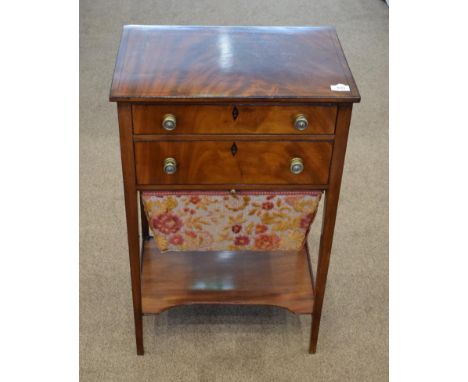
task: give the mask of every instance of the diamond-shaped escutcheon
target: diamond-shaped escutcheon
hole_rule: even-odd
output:
[[[236,120],[239,114],[239,112],[236,106],[234,106],[232,110],[232,114],[233,120]]]
[[[234,142],[231,147],[231,152],[233,156],[235,156],[238,150],[236,143]]]

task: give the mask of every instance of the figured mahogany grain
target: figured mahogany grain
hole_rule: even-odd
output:
[[[305,250],[298,251],[254,252],[250,251],[192,252],[171,252],[161,253],[156,247],[153,239],[145,240],[144,247],[142,278],[142,309],[144,314],[155,314],[177,305],[198,304],[250,304],[279,306],[296,313],[312,313],[314,295],[307,257]]]
[[[126,25],[123,31],[110,94],[110,101],[142,101],[205,102],[233,100],[268,101],[281,99],[282,101],[356,102],[360,100],[359,93],[341,48],[335,29],[331,27],[259,27],[195,26],[156,26]],[[349,85],[350,92],[331,91],[330,85],[339,83]]]
[[[309,142],[297,141],[293,142],[263,141],[250,142],[246,141],[220,141],[164,141],[134,142],[137,183],[141,185],[148,184],[259,184],[327,184],[330,159],[332,154],[332,142]],[[163,171],[163,162],[166,157],[176,158],[177,164],[177,173],[169,175]],[[290,172],[290,165],[291,159],[296,157],[302,158],[304,163],[304,171],[297,175]],[[231,149],[234,142],[237,147],[237,153],[233,155]]]
[[[142,314],[158,313],[173,306],[191,304],[262,304],[280,306],[296,313],[312,314],[310,353],[316,351],[350,122],[352,103],[360,101],[360,96],[333,27],[215,27],[193,26],[125,26],[117,58],[109,99],[118,102],[120,135],[137,353],[143,354]],[[315,285],[311,273],[307,247],[299,252],[200,252],[160,253],[148,237],[149,227],[144,214],[140,218],[142,236],[141,261],[138,251],[138,210],[137,191],[148,190],[190,190],[266,189],[273,190],[325,189],[324,210]],[[166,175],[162,169],[165,157],[175,157],[179,165],[175,175]],[[160,126],[165,113],[177,115],[176,131],[166,131]],[[305,165],[304,172],[296,176],[288,170],[292,157],[302,157]],[[296,113],[305,114],[309,121],[309,128],[302,132],[295,130],[293,124]],[[350,91],[332,91],[330,84],[349,84]]]
[[[133,126],[135,134],[167,134],[171,135],[186,134],[293,134],[301,135],[314,134],[333,134],[334,130],[337,110],[336,105],[321,106],[301,105],[284,106],[280,105],[266,106],[229,104],[225,105],[145,105],[133,105]],[[162,126],[163,117],[167,114],[173,114],[177,120],[177,126],[175,130],[168,132]],[[294,126],[295,117],[299,114],[303,114],[307,119],[309,123],[308,127],[303,131],[297,130]],[[233,113],[234,107],[236,111],[234,118]]]

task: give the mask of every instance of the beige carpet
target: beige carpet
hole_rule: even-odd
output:
[[[381,0],[291,0],[285,1],[261,0],[205,0],[141,1],[81,0],[80,22],[80,372],[82,381],[380,381],[388,380],[388,7]],[[335,25],[362,96],[362,103],[355,106],[352,123],[334,244],[317,354],[307,354],[311,317],[295,315],[279,308],[246,307],[198,307],[176,308],[158,316],[144,318],[145,357],[136,357],[135,349],[116,110],[107,100],[122,24],[304,25]],[[316,246],[318,224],[310,238]]]

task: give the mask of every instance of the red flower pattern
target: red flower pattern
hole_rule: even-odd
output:
[[[196,238],[197,236],[197,234],[193,231],[186,231],[186,235],[191,236],[189,237]]]
[[[262,208],[266,210],[271,210],[274,206],[275,205],[271,202],[267,201],[268,202],[263,202],[262,204]]]
[[[269,229],[268,228],[265,224],[257,224],[255,229],[255,233],[258,234],[260,234],[265,232]]]
[[[195,204],[199,203],[201,200],[201,198],[199,196],[195,195],[196,196],[191,196],[190,199],[190,203]]]
[[[169,239],[169,243],[175,245],[179,245],[183,244],[184,240],[182,236],[178,234],[173,236]]]
[[[265,234],[264,234],[257,236],[255,239],[255,247],[258,249],[266,250],[270,250],[278,248],[281,240],[280,239],[276,234],[269,235]]]
[[[249,244],[250,242],[250,240],[248,236],[237,236],[236,238],[235,236],[234,244],[237,246],[245,246]]]
[[[177,199],[176,203],[170,200],[175,195],[150,195],[142,195],[146,210],[154,236],[159,239],[158,246],[163,250],[179,250],[183,247],[192,250],[192,248],[208,250],[229,249],[255,250],[260,251],[286,249],[294,249],[301,244],[300,233],[305,235],[316,214],[316,208],[320,195],[305,196],[301,194],[288,193],[284,195],[261,195],[254,194],[235,199],[231,196],[214,194],[176,195]],[[234,224],[229,216],[235,210]],[[314,198],[317,202],[313,204],[310,198]],[[165,203],[166,196],[171,203]]]
[[[152,219],[152,226],[157,230],[165,234],[175,233],[179,231],[183,224],[181,220],[178,216],[168,213],[170,212],[166,212],[158,215]]]
[[[241,231],[242,227],[241,225],[237,224],[236,224],[232,226],[232,231],[235,233],[239,233]]]

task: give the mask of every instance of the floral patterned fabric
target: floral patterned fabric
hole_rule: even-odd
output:
[[[161,251],[189,250],[193,251],[222,250],[299,250],[304,244],[308,231],[317,211],[322,192],[265,192],[241,191],[233,195],[228,192],[142,192],[142,198],[146,214],[157,245]]]

